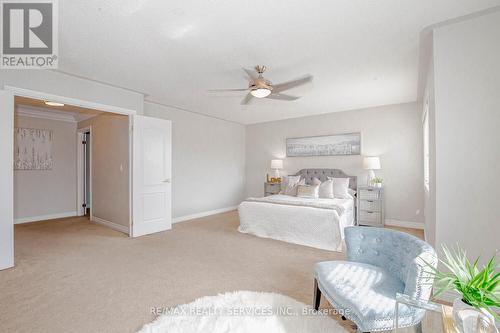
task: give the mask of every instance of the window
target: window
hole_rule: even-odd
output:
[[[424,174],[424,186],[427,192],[430,188],[429,182],[430,184],[430,140],[429,117],[429,102],[428,97],[424,104],[423,127],[423,154],[424,162],[423,160]]]

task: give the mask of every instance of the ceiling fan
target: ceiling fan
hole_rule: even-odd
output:
[[[272,84],[271,81],[264,79],[263,74],[267,67],[259,65],[255,67],[255,71],[243,68],[247,76],[249,83],[248,88],[234,89],[225,89],[209,90],[209,92],[243,91],[248,91],[248,93],[241,102],[242,105],[246,105],[251,101],[253,97],[258,98],[266,98],[278,100],[291,101],[299,99],[300,97],[284,94],[282,92],[295,87],[311,82],[314,76],[310,75],[306,75],[300,78],[278,84]]]

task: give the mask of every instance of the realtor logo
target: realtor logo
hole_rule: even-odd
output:
[[[38,69],[57,68],[58,63],[57,50],[58,52],[57,33],[58,29],[57,22],[57,4],[56,0],[42,0],[38,1],[28,0],[0,0],[1,15],[2,21],[1,27],[2,31],[1,36],[1,60],[0,67],[4,69]]]

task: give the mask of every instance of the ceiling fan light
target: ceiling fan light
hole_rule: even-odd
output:
[[[264,98],[270,95],[271,94],[271,90],[270,89],[262,88],[258,88],[251,91],[252,96],[256,97],[257,98]]]

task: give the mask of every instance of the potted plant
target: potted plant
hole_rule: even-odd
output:
[[[372,186],[379,188],[381,188],[382,187],[383,179],[378,177],[376,177],[372,179]]]
[[[439,261],[449,270],[445,272],[437,269],[430,265],[426,265],[431,268],[431,273],[434,277],[434,284],[437,288],[434,298],[446,291],[454,291],[459,293],[460,297],[456,298],[453,304],[453,316],[456,326],[460,332],[467,333],[480,332],[481,330],[487,332],[498,332],[495,326],[495,320],[500,319],[494,308],[500,308],[500,274],[494,255],[482,269],[478,268],[479,257],[471,264],[466,255],[466,252],[458,247],[451,251],[444,245],[443,250],[446,259]]]

